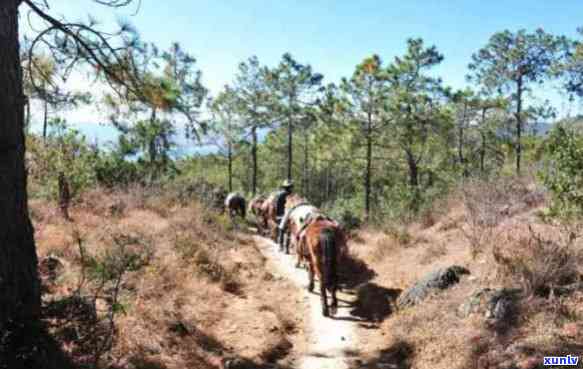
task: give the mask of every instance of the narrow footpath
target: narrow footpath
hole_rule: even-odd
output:
[[[255,240],[260,250],[268,260],[268,266],[274,275],[289,279],[302,291],[302,295],[306,310],[306,321],[307,327],[304,327],[306,341],[301,352],[294,353],[298,363],[298,369],[349,369],[349,362],[355,350],[359,347],[355,320],[350,314],[350,300],[354,297],[338,292],[339,306],[337,315],[331,319],[322,316],[318,280],[313,294],[307,291],[308,273],[305,269],[295,269],[295,255],[287,255],[277,250],[277,245],[268,239],[256,236]]]

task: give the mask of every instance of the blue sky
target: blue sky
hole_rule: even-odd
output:
[[[254,0],[237,1],[217,0],[178,0],[166,1],[142,0],[141,10],[133,17],[134,8],[124,9],[116,14],[87,0],[51,0],[53,11],[73,19],[84,17],[88,13],[107,24],[120,17],[127,19],[137,27],[144,40],[154,42],[164,48],[175,40],[196,57],[206,85],[214,92],[233,79],[238,63],[253,55],[257,55],[262,63],[275,66],[283,53],[289,51],[301,62],[310,63],[316,71],[323,73],[329,83],[352,73],[354,66],[365,57],[375,53],[387,61],[403,53],[406,39],[410,37],[421,37],[429,44],[434,44],[445,56],[445,60],[436,71],[448,85],[458,88],[465,86],[465,76],[472,53],[484,45],[494,32],[506,29],[514,31],[523,28],[530,30],[541,27],[548,32],[576,37],[576,28],[583,25],[583,5],[580,1],[566,0],[552,2],[547,0],[465,1],[458,0],[360,1],[304,0],[289,1],[277,0],[266,1]],[[562,114],[579,112],[579,103],[567,104],[547,87],[543,94],[550,98]]]

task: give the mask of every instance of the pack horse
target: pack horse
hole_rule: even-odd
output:
[[[318,215],[310,221],[300,235],[296,249],[298,256],[298,264],[302,259],[307,260],[308,264],[309,281],[308,290],[312,293],[315,283],[315,277],[320,281],[320,291],[322,307],[322,314],[327,317],[336,314],[338,306],[338,301],[336,295],[338,287],[338,268],[342,263],[347,252],[347,248],[346,237],[341,227],[334,221],[322,215]],[[327,292],[330,292],[332,302],[330,308],[328,304]]]
[[[236,192],[228,194],[225,200],[225,208],[228,214],[232,218],[236,218],[234,217],[239,216],[243,219],[247,218],[246,217],[246,201],[244,197],[240,194]]]

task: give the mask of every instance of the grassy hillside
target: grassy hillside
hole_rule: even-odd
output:
[[[290,346],[289,342],[302,318],[293,295],[294,291],[286,281],[277,279],[265,270],[265,258],[259,253],[249,235],[242,232],[233,232],[230,223],[222,216],[207,210],[192,198],[181,205],[171,195],[150,193],[140,188],[129,192],[109,192],[94,190],[83,196],[71,210],[72,222],[63,221],[51,203],[43,200],[34,200],[31,205],[43,279],[45,320],[54,336],[76,364],[89,365],[100,355],[101,367],[138,368],[214,368],[218,359],[232,355],[249,359],[258,367],[285,355]]]

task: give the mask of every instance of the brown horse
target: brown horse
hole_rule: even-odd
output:
[[[261,194],[256,196],[250,201],[249,206],[249,210],[255,217],[257,221],[258,234],[264,235],[267,231],[268,224],[268,220],[267,215],[263,208],[264,203],[266,202],[267,198],[266,196]]]
[[[326,291],[330,292],[332,298],[331,311],[332,315],[336,315],[338,304],[336,294],[338,286],[338,266],[347,252],[346,236],[341,228],[337,223],[324,216],[318,216],[310,222],[300,236],[297,252],[302,254],[297,256],[308,261],[309,282],[308,291],[312,292],[314,288],[314,277],[316,276],[320,283],[320,290],[322,306],[322,312],[324,316],[330,316]]]
[[[230,217],[233,218],[238,215],[245,219],[246,217],[246,201],[244,197],[240,194],[235,192],[236,193],[230,193],[225,200],[225,208]]]

